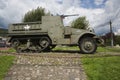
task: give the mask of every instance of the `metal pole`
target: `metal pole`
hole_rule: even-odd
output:
[[[113,47],[114,46],[113,41],[113,34],[112,27],[112,23],[110,19],[110,28],[111,40],[111,47]]]

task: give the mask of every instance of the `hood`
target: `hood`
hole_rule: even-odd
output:
[[[95,34],[95,33],[88,31],[90,30],[85,30],[81,29],[71,28],[71,31],[74,36],[75,33],[75,35],[79,34],[77,35],[85,33],[90,33]]]

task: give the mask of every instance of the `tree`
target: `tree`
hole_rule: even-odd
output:
[[[119,44],[120,46],[120,35],[116,35],[115,37],[115,41],[114,41],[116,45]]]
[[[8,35],[7,34],[8,30],[6,29],[0,28],[0,36],[4,37]]]
[[[88,28],[89,24],[89,21],[87,21],[85,16],[83,16],[78,18],[72,22],[72,27],[75,28],[80,29],[84,29]]]
[[[29,11],[24,15],[23,22],[30,22],[41,21],[42,17],[42,16],[47,15],[51,16],[49,15],[51,15],[50,12],[46,13],[44,8],[40,7],[36,8],[38,9],[34,9],[30,11]]]

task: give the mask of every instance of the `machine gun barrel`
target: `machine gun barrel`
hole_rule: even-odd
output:
[[[62,19],[63,18],[71,16],[79,16],[79,14],[74,14],[72,15],[61,15]]]

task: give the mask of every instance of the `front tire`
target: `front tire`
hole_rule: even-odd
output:
[[[82,38],[79,42],[79,47],[82,53],[89,54],[95,53],[97,48],[97,45],[95,39],[91,37],[85,37],[87,38]]]

